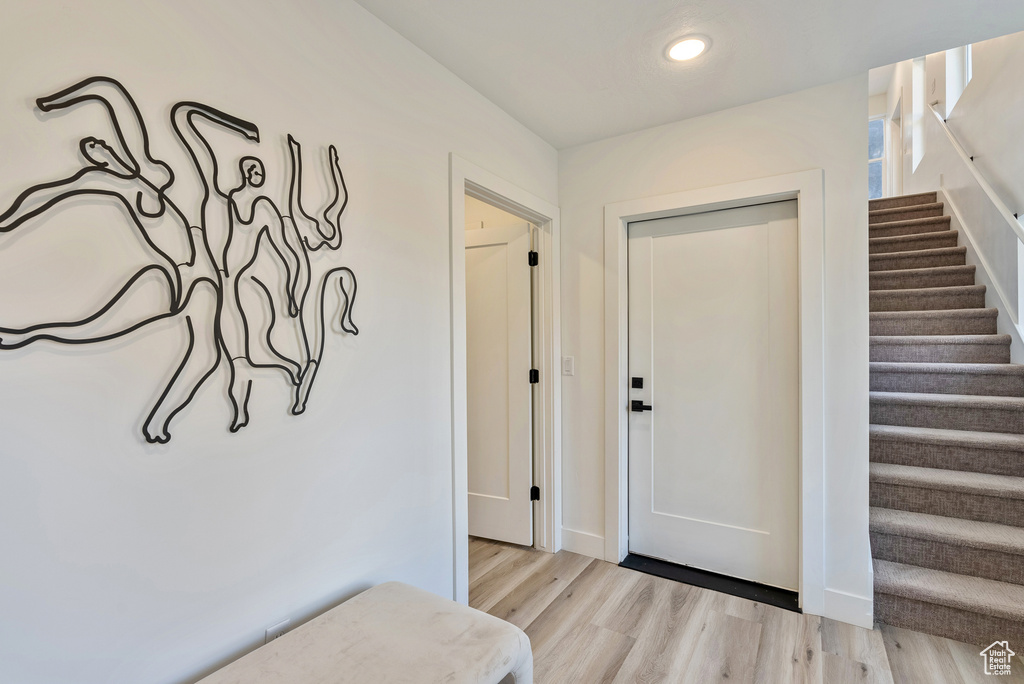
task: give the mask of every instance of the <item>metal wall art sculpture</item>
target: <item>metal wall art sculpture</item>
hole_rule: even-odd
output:
[[[327,290],[336,282],[341,300],[339,326],[344,333],[359,334],[350,317],[356,294],[356,279],[349,267],[333,266],[314,276],[309,256],[321,250],[337,251],[342,244],[341,221],[349,199],[335,146],[328,150],[330,202],[314,217],[302,207],[302,166],[300,145],[289,134],[290,177],[286,212],[261,190],[266,179],[263,161],[250,155],[239,160],[240,184],[225,189],[220,163],[207,136],[215,129],[260,142],[256,125],[198,102],[179,102],[170,109],[170,125],[191,159],[204,193],[198,207],[188,214],[167,196],[176,176],[170,166],[153,156],[149,135],[139,109],[127,90],[116,80],[95,76],[36,102],[43,113],[88,103],[104,107],[115,134],[113,142],[88,136],[79,143],[84,167],[69,177],[27,188],[0,217],[0,234],[17,230],[31,219],[62,210],[62,204],[81,197],[118,204],[155,259],[132,275],[113,297],[79,320],[43,323],[19,329],[0,327],[0,349],[16,349],[43,340],[72,345],[92,344],[125,336],[157,321],[172,319],[187,331],[187,348],[144,422],[142,433],[149,443],[167,443],[171,421],[224,362],[229,371],[230,431],[236,432],[248,423],[248,405],[255,368],[277,368],[286,374],[294,394],[290,412],[297,415],[304,412],[323,352],[325,334],[330,330],[324,309]],[[114,311],[139,294],[144,279],[151,282],[155,275],[164,285],[171,306],[127,323]],[[271,334],[281,322],[274,311],[287,310],[286,318],[299,340],[297,353],[277,350]],[[252,267],[264,252],[280,272],[284,293],[268,286]],[[263,293],[259,308],[242,302],[242,283]]]

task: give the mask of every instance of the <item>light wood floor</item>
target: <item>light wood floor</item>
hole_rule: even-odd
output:
[[[506,544],[470,538],[470,605],[524,628],[534,649],[536,684],[589,684],[630,682],[680,684],[704,684],[710,682],[786,684],[790,682],[900,684],[969,684],[993,680],[984,675],[978,647],[888,626],[870,631],[824,618],[803,615],[628,570],[609,563],[563,551],[554,555]],[[1015,663],[1013,677],[999,677],[1000,682],[1024,683],[1024,662]]]

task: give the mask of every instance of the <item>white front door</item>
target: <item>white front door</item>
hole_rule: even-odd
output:
[[[630,398],[653,408],[629,414],[629,552],[793,590],[798,588],[799,347],[798,267],[796,201],[790,201],[633,223],[629,227],[629,338]],[[631,388],[636,378],[642,378],[643,388]]]
[[[469,531],[472,535],[524,545],[532,545],[532,420],[530,372],[531,364],[531,289],[528,256],[530,245],[529,225],[524,223],[513,227],[467,230],[466,238],[468,453]]]

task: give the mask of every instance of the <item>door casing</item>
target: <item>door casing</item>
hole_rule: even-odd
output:
[[[823,307],[824,175],[821,169],[807,171],[605,205],[605,561],[619,563],[628,553],[628,306],[627,227],[629,222],[712,211],[788,199],[798,200],[798,217],[800,348],[800,571],[799,592],[802,611],[820,616],[824,610],[824,415],[823,368],[824,356]]]
[[[538,342],[534,362],[541,375],[534,394],[534,484],[540,487],[540,501],[534,504],[534,548],[553,553],[561,549],[561,438],[560,236],[559,208],[453,153],[449,155],[450,251],[451,370],[453,555],[453,599],[468,605],[469,588],[468,493],[465,237],[465,196],[469,195],[504,210],[537,226],[539,262],[534,280],[534,335]]]

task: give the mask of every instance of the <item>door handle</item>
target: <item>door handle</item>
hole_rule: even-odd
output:
[[[630,410],[633,412],[638,412],[651,411],[653,406],[649,405],[645,405],[642,400],[632,400]]]

